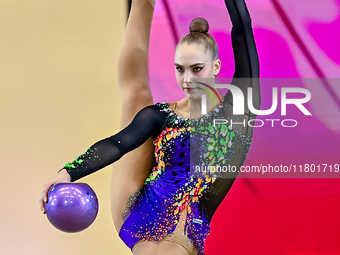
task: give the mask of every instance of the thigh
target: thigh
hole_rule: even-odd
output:
[[[132,251],[134,255],[172,255],[176,254],[177,255],[191,255],[193,254],[189,254],[187,250],[180,245],[172,242],[166,241],[161,241],[157,243],[152,241],[145,241],[138,243],[133,247]]]
[[[154,159],[153,152],[153,147],[152,140],[150,139],[144,144],[136,150],[126,155],[114,164],[112,173],[111,192],[111,210],[114,223],[118,233],[123,223],[122,215],[127,205],[129,198],[142,187],[144,182],[146,178],[149,174],[152,168]]]
[[[177,225],[173,233],[165,237],[162,241],[158,242],[148,241],[141,241],[135,244],[132,249],[134,255],[142,255],[146,254],[161,255],[174,255],[172,254],[181,255],[197,255],[197,250],[194,245],[192,241],[188,238],[187,233],[185,230],[185,225],[187,217],[187,208],[180,212],[180,217]]]
[[[154,162],[154,147],[152,141],[152,137],[143,144],[143,145],[136,149],[125,155],[119,160],[113,164],[112,180],[111,187],[111,210],[114,223],[118,233],[122,225],[122,214],[126,207],[129,197],[141,188],[146,178],[152,169]],[[121,129],[128,125],[139,111],[146,106],[153,103],[152,99],[148,93],[145,97],[140,93],[138,98],[136,94],[135,98],[132,91],[128,98],[126,95],[123,99],[121,119]]]
[[[122,102],[122,110],[120,124],[121,129],[127,126],[141,109],[149,105],[153,105],[153,100],[149,84],[148,73],[148,62],[150,34],[154,9],[152,8],[147,0],[137,0],[132,3],[131,10],[126,28],[126,32],[123,45],[118,60],[118,84]],[[122,225],[122,214],[126,207],[129,197],[142,187],[144,181],[149,174],[154,162],[152,138],[148,141],[138,148],[122,157],[118,162],[114,163],[113,167],[111,193],[111,208],[113,221],[118,232]]]

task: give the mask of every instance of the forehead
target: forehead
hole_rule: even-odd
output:
[[[204,63],[211,62],[211,55],[205,48],[203,44],[193,43],[187,44],[189,43],[184,43],[182,44],[177,46],[177,48],[175,54],[175,61],[177,64],[184,65],[189,65],[193,63]]]

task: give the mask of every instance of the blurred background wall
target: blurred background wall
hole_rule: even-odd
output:
[[[118,238],[111,219],[109,194],[110,194],[111,169],[105,169],[95,175],[86,177],[82,181],[90,184],[97,194],[100,204],[99,213],[93,225],[85,231],[74,234],[67,234],[56,230],[39,210],[38,202],[43,185],[54,177],[57,171],[67,162],[73,159],[85,150],[94,142],[118,131],[120,107],[120,100],[117,89],[116,64],[124,33],[127,14],[127,1],[68,1],[32,0],[28,1],[12,0],[0,0],[0,7],[0,160],[1,199],[0,222],[0,254],[30,255],[47,254],[132,254]]]

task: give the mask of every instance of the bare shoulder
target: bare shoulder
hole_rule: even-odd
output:
[[[174,111],[176,108],[176,106],[177,102],[167,102],[169,106],[170,109]]]
[[[186,97],[176,102],[174,102],[175,106],[177,106],[178,109],[182,111],[188,111],[188,109],[187,109],[189,106],[188,97],[187,99]]]

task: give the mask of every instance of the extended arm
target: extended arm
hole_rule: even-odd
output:
[[[259,64],[258,55],[256,47],[251,23],[251,19],[245,2],[242,0],[225,0],[226,5],[233,25],[231,33],[232,43],[234,55],[235,67],[235,72],[231,83],[237,86],[242,90],[245,100],[245,114],[248,120],[252,117],[257,117],[249,111],[247,102],[248,94],[248,87],[252,87],[253,93],[253,104],[255,109],[260,109],[261,102],[259,76]],[[228,91],[225,101],[233,105],[233,100],[232,95],[230,91]],[[247,129],[246,134],[249,134]]]
[[[100,169],[118,160],[125,154],[143,144],[148,138],[157,136],[163,125],[165,119],[160,111],[158,111],[156,106],[147,106],[139,112],[131,123],[131,124],[117,134],[100,141],[91,146],[87,151],[72,162],[65,165],[64,170],[65,168],[70,175],[71,181],[75,181]]]

